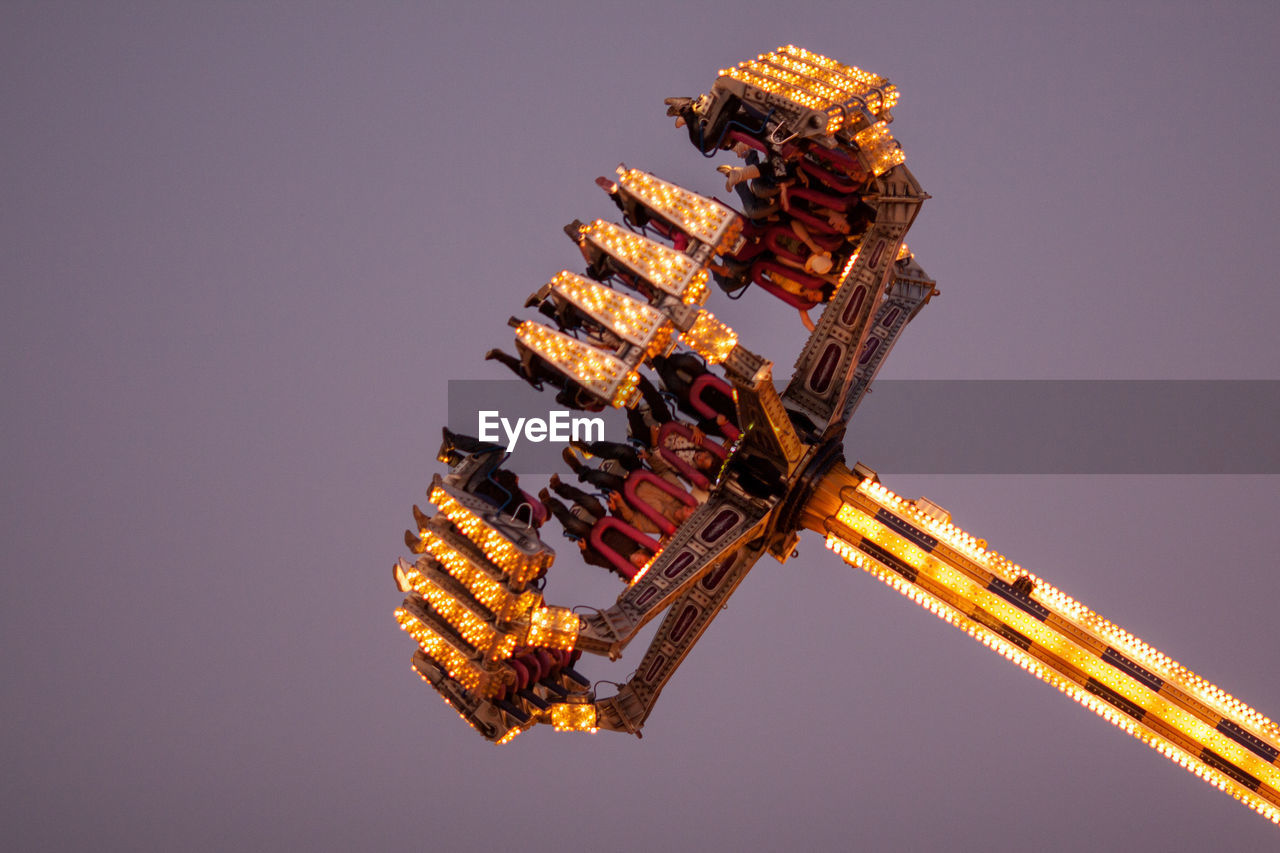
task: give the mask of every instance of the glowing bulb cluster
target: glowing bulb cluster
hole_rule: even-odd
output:
[[[1202,761],[1081,687],[1073,681],[1057,673],[1016,645],[880,563],[835,534],[827,534],[826,547],[843,558],[847,563],[863,569],[948,623],[960,628],[986,646],[1110,722],[1275,823],[1280,823],[1280,809],[1230,777]]]
[[[693,239],[710,246],[717,252],[729,251],[740,235],[743,223],[741,217],[725,205],[658,178],[649,173],[619,166],[617,170],[619,186],[646,206],[674,224]]]
[[[691,257],[662,244],[630,232],[616,225],[597,219],[591,225],[583,226],[580,232],[582,238],[607,254],[625,268],[660,290],[689,304],[703,304],[707,296],[707,272]]]
[[[829,82],[805,73],[805,66],[791,57],[773,54],[765,54],[757,59],[740,63],[740,67],[806,91],[816,97],[817,102],[827,105],[837,104],[848,99],[849,94],[841,88],[830,85]]]
[[[880,121],[856,133],[852,138],[865,157],[872,172],[877,177],[892,168],[905,162],[905,154],[892,135],[886,122]]]
[[[473,647],[482,653],[489,660],[502,660],[510,657],[516,645],[517,637],[513,634],[499,632],[488,619],[486,614],[480,613],[475,606],[461,597],[453,594],[416,567],[402,564],[400,568],[402,576],[409,587],[420,595],[440,617],[446,621]]]
[[[484,568],[475,564],[433,531],[424,531],[421,537],[426,550],[485,607],[493,613],[496,620],[503,621],[517,618],[535,607],[541,600],[541,595],[532,589],[516,594],[488,573]]]
[[[543,548],[532,554],[524,554],[503,534],[450,495],[440,485],[434,485],[427,497],[464,535],[481,549],[487,557],[509,577],[514,587],[521,588],[549,566],[554,558],[553,551]]]
[[[863,122],[862,107],[875,116],[882,116],[898,102],[898,92],[887,80],[852,66],[846,66],[828,58],[788,44],[776,51],[741,63],[734,68],[719,70],[720,75],[793,103],[803,109],[826,114],[825,133],[829,135],[852,128]]]
[[[749,66],[757,63],[746,62],[734,68],[720,70],[720,76],[729,78],[789,101],[802,108],[827,115],[824,130],[828,135],[836,133],[841,127],[844,113],[828,100],[801,87],[762,73]]]
[[[866,479],[857,488],[887,509],[910,517],[948,544],[1006,581],[1010,582],[1025,574],[1035,582],[1038,600],[1066,619],[1084,628],[1112,647],[1208,704],[1227,718],[1250,727],[1271,740],[1280,740],[1280,727],[1264,715],[1189,670],[1151,646],[1098,614],[1047,582],[996,553],[986,550],[986,543],[949,523],[940,523],[881,485]]]
[[[1269,781],[1280,783],[1280,772],[1268,765],[1262,766],[1253,755],[1200,720],[1193,717],[1148,685],[1131,682],[1129,677],[1098,658],[1099,650],[1083,646],[1065,636],[1058,625],[1034,618],[977,583],[968,575],[939,562],[940,553],[936,550],[932,556],[903,542],[897,532],[882,529],[879,521],[861,513],[846,503],[837,514],[837,520],[856,530],[868,539],[914,566],[960,600],[974,603],[1058,657],[1075,670],[1083,672],[1194,740],[1206,745]]]
[[[531,612],[526,642],[528,646],[537,646],[556,649],[573,650],[581,624],[578,616],[566,608],[554,607],[541,607]]]
[[[638,375],[621,360],[586,343],[532,321],[524,321],[516,330],[516,337],[519,342],[546,360],[593,394],[615,407],[631,406],[638,398]]]
[[[659,352],[670,339],[671,327],[665,315],[644,302],[580,275],[566,270],[557,274],[550,282],[551,290],[574,305],[598,323],[629,343],[649,349],[657,347]]]
[[[866,104],[869,111],[876,115],[885,109],[884,89],[888,89],[895,104],[897,99],[897,90],[884,79],[852,67],[846,66],[792,46],[787,46],[772,54],[761,55],[758,60],[805,78],[810,88],[835,103],[861,102]],[[836,67],[849,69],[850,76],[837,72]],[[826,67],[820,61],[826,61]]]
[[[1280,742],[1280,728],[1270,719],[1170,658],[1042,579],[987,548],[986,543],[952,524],[935,518],[876,482],[866,478],[857,487],[857,491],[868,496],[878,505],[908,519],[937,538],[956,553],[967,558],[1001,579],[1010,583],[1023,576],[1029,577],[1034,584],[1036,599],[1063,620],[1083,630],[1101,645],[1113,648],[1153,673],[1180,692],[1207,705],[1223,717],[1273,743]],[[1216,741],[1231,751],[1235,746]]]
[[[887,79],[853,66],[848,66],[826,57],[793,45],[787,45],[778,49],[774,54],[764,55],[760,58],[767,61],[776,62],[783,58],[788,58],[825,72],[831,77],[823,78],[825,82],[834,83],[838,78],[848,82],[841,86],[847,94],[861,96],[866,102],[869,111],[878,116],[893,108],[899,100],[900,93]]]
[[[691,328],[681,334],[681,339],[691,348],[704,357],[709,364],[718,364],[724,361],[737,344],[738,339],[736,332],[707,311],[699,311],[698,316]]]
[[[555,730],[560,732],[575,731],[583,731],[594,733],[598,731],[597,711],[595,705],[590,703],[556,703],[551,706],[550,713],[552,724]]]
[[[483,687],[490,685],[492,680],[484,678],[485,674],[473,663],[465,653],[458,649],[445,637],[433,629],[406,608],[396,608],[395,617],[401,629],[412,636],[421,649],[451,677],[468,690],[481,693]],[[492,696],[492,687],[485,692]]]
[[[927,555],[921,548],[902,540],[898,535],[886,534],[883,526],[869,516],[848,504],[842,504],[836,515],[836,520],[844,524],[906,562],[917,569],[924,566]]]

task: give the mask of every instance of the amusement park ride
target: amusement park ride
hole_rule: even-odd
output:
[[[411,665],[483,737],[502,744],[541,722],[561,731],[640,731],[662,689],[760,556],[789,560],[803,528],[819,532],[827,548],[1275,823],[1280,823],[1280,726],[955,526],[946,511],[925,499],[905,500],[887,489],[870,468],[843,462],[844,428],[906,325],[938,292],[903,240],[925,198],[888,126],[899,92],[886,79],[790,45],[721,71],[711,91],[695,99],[668,98],[668,110],[701,153],[735,152],[746,165],[718,167],[741,198],[741,212],[639,170],[619,166],[616,178],[597,181],[624,214],[625,226],[598,220],[565,228],[587,261],[586,276],[561,270],[526,302],[552,324],[513,318],[518,356],[489,352],[536,387],[554,385],[560,405],[585,410],[627,408],[632,444],[578,443],[565,457],[592,494],[552,478],[556,496],[523,492],[500,447],[446,431],[440,457],[451,472],[433,477],[427,497],[437,511],[430,517],[414,506],[417,529],[405,535],[417,562],[401,558],[394,566],[395,581],[406,597],[395,618],[419,645]],[[784,392],[775,390],[772,363],[742,346],[733,331],[703,308],[713,283],[731,293],[755,284],[800,310],[811,332]],[[611,607],[581,612],[543,603],[542,579],[555,557],[546,540],[552,514],[589,563],[615,571],[627,584]],[[666,614],[631,679],[603,697],[572,666],[583,652],[616,658],[646,623]],[[655,369],[662,392],[639,371]]]

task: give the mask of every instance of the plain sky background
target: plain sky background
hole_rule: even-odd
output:
[[[723,192],[719,177],[663,115],[662,97],[707,91],[718,69],[790,41],[890,77],[904,92],[893,128],[930,200],[908,240],[943,292],[908,330],[883,375],[917,379],[1280,378],[1280,296],[1275,279],[1280,14],[1274,4],[562,3],[9,3],[0,8],[0,349],[3,353],[0,812],[7,848],[26,850],[510,850],[617,849],[1275,850],[1280,830],[833,556],[811,535],[788,565],[762,560],[665,691],[640,740],[619,735],[559,735],[540,727],[497,749],[474,734],[409,669],[412,642],[394,627],[390,564],[432,473],[447,379],[503,377],[481,354],[511,341],[505,318],[557,269],[580,265],[561,225],[615,213],[591,180],[623,160],[706,193]],[[960,525],[1266,713],[1280,714],[1277,477],[899,477],[880,471],[891,489],[946,505]],[[794,312],[760,292],[710,305],[786,375],[804,337]],[[613,580],[566,558],[551,571],[552,603],[606,605],[618,591]],[[636,646],[620,662],[583,665],[593,677],[623,681],[643,651]],[[902,425],[925,440],[950,428],[944,407]],[[877,466],[852,426],[847,457]]]

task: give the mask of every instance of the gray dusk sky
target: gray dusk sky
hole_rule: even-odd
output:
[[[893,129],[930,194],[908,241],[943,292],[908,330],[882,375],[918,379],[1280,379],[1280,292],[1276,280],[1280,7],[1267,3],[551,3],[547,4],[6,2],[0,8],[0,350],[3,356],[3,577],[0,581],[0,825],[11,850],[818,850],[1269,850],[1280,846],[1279,830],[805,538],[795,561],[759,563],[666,690],[640,740],[619,735],[573,736],[536,728],[502,749],[486,744],[408,670],[412,642],[394,627],[390,566],[432,473],[447,379],[503,377],[482,353],[511,341],[505,318],[555,270],[580,264],[560,226],[615,212],[591,181],[624,160],[705,193],[724,192],[719,177],[663,115],[662,97],[706,92],[720,68],[790,42],[889,76],[903,92]],[[1279,478],[1272,476],[900,476],[880,471],[890,488],[945,505],[960,525],[1267,714],[1280,714]],[[760,292],[709,305],[785,375],[804,337],[794,312]],[[553,567],[548,595],[557,604],[608,604],[618,584],[567,558]],[[620,663],[583,665],[591,677],[624,681],[642,651],[633,647]],[[927,410],[910,426],[923,436],[948,430],[948,411]],[[846,454],[876,467],[876,447],[860,445],[854,425]]]

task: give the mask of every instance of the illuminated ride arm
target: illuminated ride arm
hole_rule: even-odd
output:
[[[872,471],[858,465],[855,473],[837,464],[819,484],[801,519],[804,526],[824,534],[828,548],[1060,691],[1273,822],[1280,823],[1280,726],[1044,581],[985,547],[985,543],[951,524],[949,515],[927,501],[907,501],[886,490]]]

